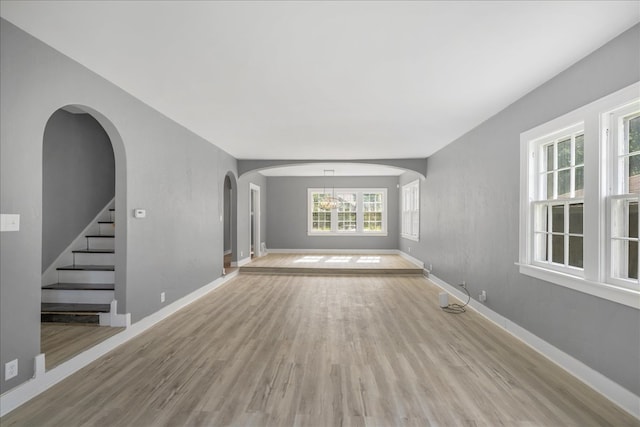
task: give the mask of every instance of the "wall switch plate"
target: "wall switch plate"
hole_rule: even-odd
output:
[[[165,292],[161,292],[160,295],[160,299],[161,303],[164,303],[165,301]]]
[[[20,214],[0,214],[0,231],[4,232],[7,231],[19,231],[20,221]]]
[[[5,381],[6,381],[15,377],[18,375],[18,359],[15,359],[5,364]]]

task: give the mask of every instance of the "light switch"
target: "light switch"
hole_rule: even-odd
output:
[[[139,219],[147,217],[146,216],[146,210],[144,209],[135,209],[134,212],[134,217]]]
[[[20,214],[0,214],[0,231],[4,232],[7,231],[19,231],[20,218]]]

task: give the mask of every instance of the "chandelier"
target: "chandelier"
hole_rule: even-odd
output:
[[[344,202],[341,198],[335,196],[335,187],[332,187],[331,191],[331,195],[327,194],[326,185],[323,190],[322,198],[318,203],[318,207],[323,210],[328,211],[341,207]],[[333,174],[330,176],[335,176],[335,170],[324,169],[324,173],[325,179],[329,171]]]

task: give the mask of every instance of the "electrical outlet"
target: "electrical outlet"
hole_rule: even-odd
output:
[[[431,273],[433,269],[432,264],[429,264],[429,270]]]
[[[165,292],[161,292],[160,297],[161,304],[162,303],[166,302],[165,301]]]
[[[15,377],[18,375],[18,359],[15,359],[5,364],[5,381],[6,381]]]
[[[484,290],[483,289],[479,295],[479,301],[481,302],[485,302],[487,298],[486,291]]]
[[[463,280],[461,284],[462,287],[465,288],[466,288],[466,281]]]
[[[408,247],[408,252],[411,253],[411,247]]]
[[[241,257],[243,257],[243,251],[241,251],[240,254]]]

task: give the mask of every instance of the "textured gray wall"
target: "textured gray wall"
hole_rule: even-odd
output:
[[[269,194],[267,210],[268,215],[269,247],[276,249],[398,249],[398,176],[391,177],[337,177],[333,178],[315,177],[268,177]],[[332,186],[339,188],[387,188],[387,232],[387,236],[374,237],[364,236],[307,236],[308,225],[307,216],[307,188],[322,188]]]
[[[487,306],[633,392],[640,395],[640,312],[632,308],[521,275],[514,263],[518,261],[519,215],[519,137],[520,133],[640,80],[640,25],[631,29],[521,99],[429,158],[427,178],[421,182],[421,238],[419,243],[401,239],[400,248],[434,267],[433,274],[451,284],[465,280],[472,296],[476,298],[481,289],[487,290]],[[400,180],[403,185],[417,177],[415,173],[405,173]]]
[[[0,259],[0,366],[16,357],[19,361],[19,376],[4,382],[4,370],[0,369],[0,392],[4,392],[33,377],[33,360],[40,350],[40,300],[42,253],[42,182],[43,136],[46,123],[55,111],[66,105],[87,105],[109,136],[113,145],[116,164],[116,196],[118,231],[121,236],[116,239],[116,295],[119,311],[131,313],[133,321],[137,321],[179,298],[220,277],[222,270],[223,227],[221,220],[224,176],[229,172],[236,174],[237,162],[231,156],[162,115],[107,81],[25,33],[5,20],[0,20],[0,204],[3,213],[21,214],[21,228],[19,232],[2,233]],[[132,217],[133,208],[147,208],[147,218],[138,220]],[[167,301],[161,305],[159,294],[166,291]]]
[[[90,114],[73,114],[59,109],[52,116],[45,127],[43,149],[42,263],[42,271],[49,267],[66,247],[76,238],[115,195],[115,163],[113,151],[108,135],[96,120]]]

